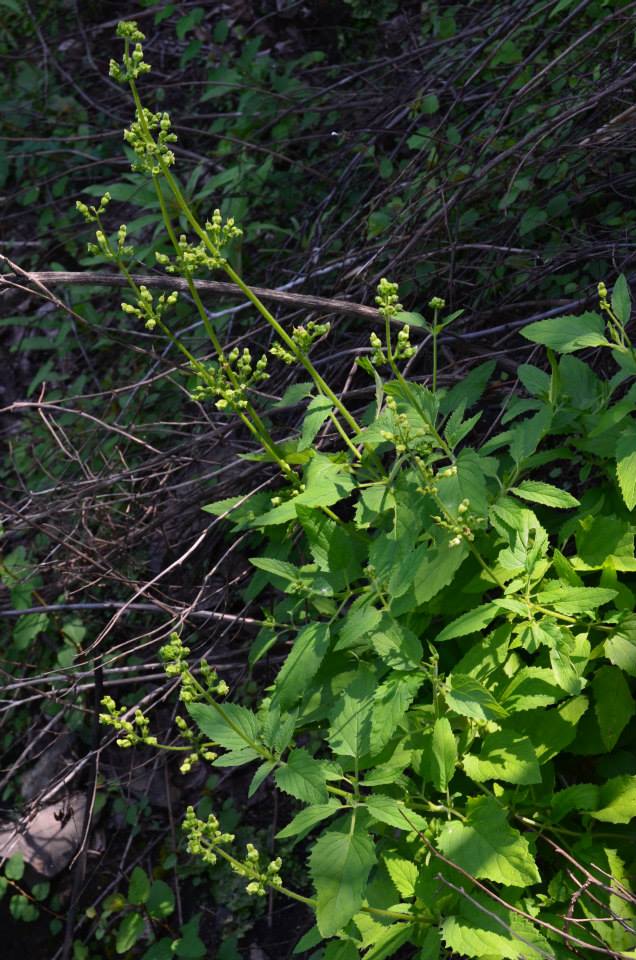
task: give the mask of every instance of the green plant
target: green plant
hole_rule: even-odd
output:
[[[371,335],[371,359],[362,364],[375,382],[375,399],[362,418],[354,416],[312,364],[309,348],[329,330],[307,325],[288,333],[242,280],[223,252],[239,228],[216,212],[201,226],[174,176],[169,116],[144,109],[136,82],[147,69],[136,24],[119,25],[125,53],[110,75],[130,84],[137,112],[126,138],[156,192],[171,247],[157,261],[185,279],[217,357],[211,365],[198,360],[174,334],[166,317],[175,294],[155,298],[129,274],[125,226],[111,239],[103,223],[108,197],[97,207],[77,206],[97,228],[95,250],[124,270],[136,300],[123,308],[169,339],[187,358],[198,381],[194,397],[238,418],[280,473],[280,488],[209,504],[208,513],[228,517],[237,535],[249,531],[262,543],[248,597],[276,595],[251,652],[252,666],[284,637],[293,642],[281,670],[255,710],[227,701],[228,684],[204,661],[193,671],[188,649],[176,633],[162,651],[168,676],[178,678],[185,714],[176,721],[184,744],[162,746],[183,753],[185,772],[198,760],[225,768],[257,763],[249,794],[271,784],[303,806],[277,836],[300,841],[319,828],[309,853],[310,896],[286,885],[281,858],[263,860],[252,844],[242,856],[213,814],[203,820],[190,808],[184,822],[190,851],[209,863],[225,860],[256,896],[275,889],[315,911],[316,925],[297,947],[300,953],[325,941],[328,960],[382,960],[409,944],[427,958],[441,949],[472,957],[569,956],[570,950],[624,954],[635,949],[634,898],[628,885],[635,838],[623,828],[636,816],[632,679],[636,674],[634,511],[636,504],[636,355],[627,331],[632,305],[625,277],[619,277],[609,302],[605,285],[599,287],[601,312],[539,321],[522,329],[523,337],[546,348],[549,371],[524,363],[517,372],[525,392],[500,409],[485,393],[496,364],[487,361],[449,391],[438,388],[434,361],[431,388],[404,377],[399,363],[413,355],[408,328],[392,333],[402,314],[396,284],[380,282],[377,299],[385,336]],[[272,355],[303,368],[314,386],[298,438],[280,445],[254,405],[252,388],[266,376],[267,358],[224,349],[200,302],[193,279],[196,270],[221,268],[241,289],[278,337]],[[102,721],[118,730],[120,746],[159,745],[141,711],[130,715],[107,697]],[[618,370],[602,377],[574,354],[591,348],[608,350]],[[483,436],[480,421],[488,403],[505,429]],[[432,299],[434,338],[453,317],[437,319],[445,303]],[[178,206],[187,233],[178,233],[165,197]],[[320,428],[331,422],[329,449],[313,445]]]

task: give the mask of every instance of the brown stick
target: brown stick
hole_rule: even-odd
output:
[[[260,298],[293,307],[306,307],[333,312],[362,316],[378,322],[381,318],[379,312],[376,308],[343,300],[291,293],[268,288],[252,286],[253,292]],[[25,272],[22,278],[27,278],[38,285],[60,284],[81,285],[127,286],[128,282],[124,276],[97,272],[71,272],[59,271]],[[163,289],[187,290],[187,281],[182,278],[150,275],[133,275],[136,284]],[[244,296],[238,285],[223,281],[193,280],[195,287],[199,290],[215,292],[231,296]],[[17,278],[11,274],[0,275],[0,285]]]

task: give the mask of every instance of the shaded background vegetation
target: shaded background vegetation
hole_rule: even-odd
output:
[[[22,272],[99,270],[84,248],[91,236],[73,206],[111,192],[112,229],[127,221],[143,274],[165,244],[156,199],[131,164],[121,136],[132,115],[128,93],[107,78],[117,20],[133,16],[147,35],[146,52],[154,71],[144,85],[147,105],[172,115],[179,174],[194,208],[204,214],[217,205],[245,227],[231,259],[255,285],[372,305],[375,285],[385,275],[398,282],[406,309],[420,309],[435,294],[465,312],[445,338],[441,382],[452,383],[487,355],[499,361],[498,392],[514,388],[511,373],[532,348],[515,337],[521,324],[594,301],[597,280],[632,274],[636,235],[634,3],[604,0],[468,3],[341,0],[147,3],[0,0],[2,110],[0,160],[2,285],[0,291],[1,516],[3,529],[0,601],[0,803],[4,821],[26,816],[43,804],[76,806],[78,859],[56,874],[34,907],[31,874],[7,878],[3,925],[15,957],[29,935],[36,957],[115,957],[123,921],[135,914],[126,879],[137,864],[173,889],[174,913],[143,921],[177,935],[190,918],[191,956],[204,947],[224,958],[288,956],[307,920],[279,902],[255,905],[227,877],[191,864],[180,845],[176,824],[187,801],[220,795],[227,825],[260,830],[264,845],[271,842],[280,812],[261,800],[245,808],[242,773],[180,776],[163,758],[119,752],[93,724],[96,692],[114,692],[122,703],[142,702],[167,729],[174,712],[156,655],[157,644],[182,624],[196,653],[207,653],[244,701],[264,686],[282,655],[277,649],[252,672],[247,665],[262,598],[247,590],[249,540],[226,541],[223,524],[200,511],[207,501],[269,483],[267,468],[239,457],[251,450],[250,439],[218,412],[188,399],[188,375],[173,351],[120,312],[120,292],[101,284],[40,283]],[[368,345],[369,319],[329,310],[333,334],[318,349],[317,364],[360,410],[371,396],[353,361]],[[236,298],[207,293],[204,301],[226,341],[267,343],[268,332]],[[284,369],[265,386],[270,398],[284,398],[269,418],[280,439],[294,432],[301,392],[287,393]],[[185,298],[176,317],[182,337],[197,356],[205,356],[206,340]],[[301,304],[275,307],[286,326],[309,314]],[[426,379],[431,365],[424,349],[409,373]],[[140,958],[149,945],[142,939],[126,955]],[[95,798],[90,818],[80,805]]]

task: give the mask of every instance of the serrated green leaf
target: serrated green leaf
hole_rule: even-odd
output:
[[[486,603],[466,612],[447,625],[436,637],[434,643],[442,642],[471,634],[485,629],[499,613],[497,607],[491,603]]]
[[[422,674],[393,674],[378,688],[373,702],[371,718],[371,740],[370,745],[371,753],[376,754],[380,752],[393,736],[411,704],[417,691],[423,682]]]
[[[360,668],[352,683],[336,702],[332,712],[332,719],[328,737],[333,751],[337,754],[353,757],[359,757],[368,753],[370,748],[372,725],[372,712],[376,683],[375,674],[368,669]]]
[[[146,872],[141,868],[137,866],[132,871],[129,882],[127,898],[129,903],[134,904],[144,904],[148,898],[150,891],[150,881]]]
[[[503,730],[488,735],[484,740],[479,757],[468,754],[463,758],[463,766],[466,773],[471,779],[478,783],[493,779],[515,784],[526,785],[540,783],[542,779],[534,748],[529,738],[508,730]]]
[[[317,893],[316,920],[322,937],[331,937],[344,927],[360,908],[369,872],[376,860],[373,843],[368,834],[357,829],[344,832],[329,832],[320,837],[310,855],[309,868]]]
[[[559,353],[568,354],[584,348],[611,345],[604,335],[605,327],[604,321],[600,315],[592,312],[586,312],[578,316],[570,315],[542,320],[530,324],[520,330],[522,336],[531,341],[547,347]]]
[[[532,710],[551,705],[564,698],[564,690],[554,683],[553,672],[549,668],[533,667],[525,667],[518,671],[500,695],[500,700],[509,712]]]
[[[631,615],[616,626],[613,635],[605,641],[605,652],[608,659],[614,664],[631,676],[636,677],[636,616]]]
[[[617,824],[626,824],[636,816],[636,776],[623,775],[612,778],[599,788],[599,807],[590,814],[593,818],[602,821]]]
[[[488,958],[492,960],[536,960],[540,957],[545,960],[555,956],[552,947],[531,923],[478,891],[471,894],[471,900],[462,899],[457,914],[445,918],[441,926],[442,940],[455,957]]]
[[[288,522],[296,518],[296,506],[301,505],[311,507],[331,506],[348,496],[352,491],[354,484],[345,464],[336,462],[324,454],[314,453],[307,466],[304,477],[305,489],[293,498],[255,518],[252,523],[252,527],[269,526]]]
[[[433,784],[438,791],[445,792],[454,774],[457,761],[457,744],[449,720],[445,717],[440,717],[435,720],[432,737],[431,774]]]
[[[510,492],[524,500],[537,503],[551,507],[564,509],[579,506],[581,502],[569,493],[549,483],[529,480],[525,480],[517,486],[510,488]]]
[[[562,613],[570,615],[580,613],[590,613],[615,599],[617,591],[605,588],[595,587],[573,587],[561,583],[539,592],[536,597],[537,602],[544,606],[548,606]]]
[[[570,811],[589,811],[598,808],[599,794],[599,788],[596,784],[583,783],[570,786],[554,794],[551,801],[552,815],[554,822],[559,823]]]
[[[445,698],[450,708],[460,715],[483,721],[492,720],[499,720],[507,716],[507,711],[497,701],[492,693],[480,682],[473,677],[460,674],[451,674],[448,685],[445,691]]]
[[[415,895],[415,885],[418,875],[418,866],[411,860],[392,855],[384,858],[384,862],[390,877],[399,893],[402,898],[409,898]]]
[[[303,695],[310,685],[329,648],[330,640],[330,628],[327,622],[314,621],[300,631],[288,656],[276,679],[275,688],[275,697],[282,710],[289,709]]]
[[[314,805],[302,810],[294,816],[290,823],[276,834],[276,839],[285,839],[301,834],[305,834],[317,824],[330,817],[342,809],[342,805],[336,799],[330,798],[327,803]]]
[[[249,709],[236,704],[226,703],[217,709],[209,704],[193,703],[186,703],[186,709],[203,734],[227,750],[232,751],[240,751],[252,746],[258,740],[258,722],[254,713]]]
[[[617,441],[615,450],[618,484],[625,504],[630,512],[636,505],[636,424],[630,419],[629,427],[623,428]]]
[[[424,831],[428,826],[426,819],[408,808],[403,802],[382,794],[375,794],[365,799],[367,808],[372,817],[377,821],[402,830],[408,833],[413,830]]]
[[[379,934],[369,949],[364,955],[364,960],[385,960],[385,958],[391,957],[398,951],[401,946],[410,941],[414,934],[415,928],[413,924],[401,922],[393,924],[383,929]]]
[[[532,740],[540,765],[557,755],[575,739],[577,724],[588,708],[588,699],[584,696],[580,695],[569,700],[555,708],[526,714],[515,714],[515,726],[520,728]]]
[[[314,759],[303,747],[291,751],[285,764],[276,768],[275,779],[278,788],[296,798],[310,804],[322,804],[327,802],[328,797],[325,774],[320,761]]]
[[[466,823],[454,821],[445,824],[438,838],[438,847],[444,855],[475,877],[503,884],[522,887],[539,882],[541,878],[525,838],[508,824],[505,813],[493,799],[484,797],[469,801],[469,813]]]
[[[592,683],[594,694],[594,709],[604,747],[608,753],[614,748],[623,730],[636,711],[636,707],[627,682],[622,672],[617,666],[602,666],[596,673]]]
[[[405,671],[417,669],[421,662],[423,654],[422,644],[415,634],[404,624],[399,622],[388,614],[383,613],[377,627],[370,635],[370,641],[378,656],[392,669]]]

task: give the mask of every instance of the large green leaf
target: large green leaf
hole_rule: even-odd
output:
[[[605,652],[608,659],[614,664],[631,676],[636,678],[636,616],[631,615],[617,625],[612,635],[605,642]]]
[[[327,802],[328,798],[325,773],[320,762],[311,757],[309,753],[302,747],[291,751],[285,764],[277,768],[274,776],[277,785],[281,790],[302,801],[313,804],[323,804]]]
[[[521,335],[533,342],[541,344],[560,353],[568,354],[587,347],[606,346],[612,346],[604,335],[605,325],[601,315],[591,312],[586,312],[578,316],[570,315],[542,320],[532,323],[520,330]]]
[[[451,821],[443,827],[438,839],[438,847],[444,855],[473,876],[503,884],[523,887],[540,881],[540,876],[526,840],[520,833],[508,824],[505,813],[494,799],[486,797],[469,800],[469,814],[466,822]]]
[[[300,631],[288,656],[277,677],[274,690],[275,699],[283,710],[288,709],[303,695],[310,686],[313,679],[328,650],[330,641],[330,628],[327,622],[314,621]]]
[[[445,694],[446,700],[450,708],[460,715],[483,721],[498,720],[507,716],[507,711],[497,701],[494,696],[481,682],[470,676],[459,674],[451,674]]]
[[[317,893],[316,920],[322,937],[332,937],[347,924],[361,906],[369,872],[376,860],[373,842],[368,834],[359,829],[342,832],[329,832],[320,837],[312,850],[309,862],[310,871]]]
[[[624,274],[620,274],[615,283],[612,292],[611,305],[614,312],[621,323],[625,326],[630,321],[632,307],[630,291],[626,278]]]
[[[370,749],[373,754],[380,752],[393,736],[411,704],[417,691],[423,682],[422,674],[406,674],[394,673],[378,689],[373,701],[371,720],[371,736]]]
[[[612,601],[618,595],[616,590],[598,587],[570,587],[560,582],[544,590],[539,592],[536,598],[539,603],[545,606],[549,606],[558,611],[570,615],[581,613],[592,613],[599,607]]]
[[[490,779],[501,780],[510,783],[524,785],[540,783],[542,779],[534,748],[529,738],[508,730],[502,730],[488,735],[484,740],[479,757],[471,754],[464,757],[463,764],[464,770],[471,779],[477,782],[483,782]]]
[[[296,518],[296,506],[320,507],[333,505],[349,495],[353,488],[353,481],[347,472],[344,464],[334,462],[325,454],[315,453],[307,467],[304,478],[305,488],[295,497],[275,507],[253,520],[252,526],[256,527],[273,525],[288,522]]]
[[[617,477],[622,496],[628,509],[633,510],[636,505],[636,424],[631,418],[629,427],[623,429],[617,441],[616,446]]]
[[[569,493],[549,483],[530,480],[526,480],[514,487],[510,488],[510,492],[524,500],[556,508],[569,508],[579,506],[581,502]]]
[[[415,886],[418,875],[418,866],[412,859],[405,859],[396,855],[391,855],[384,858],[384,863],[389,874],[401,897],[404,898],[409,898],[415,895]]]
[[[361,668],[348,688],[336,702],[331,714],[331,725],[328,737],[333,751],[337,754],[353,757],[359,757],[370,752],[372,724],[372,711],[376,686],[376,675],[368,669]]]
[[[614,748],[623,730],[634,714],[636,709],[628,684],[621,670],[617,667],[608,665],[600,668],[595,675],[592,683],[594,694],[594,709],[604,747],[608,754]]]
[[[481,893],[471,894],[471,900],[462,899],[457,914],[446,917],[442,924],[442,937],[449,950],[456,956],[494,960],[538,960],[539,956],[544,959],[555,956],[552,947],[531,923]]]
[[[599,808],[591,812],[591,816],[598,820],[615,824],[627,824],[636,816],[636,776],[623,775],[612,778],[599,788]]]
[[[432,740],[431,771],[433,783],[437,790],[445,792],[454,774],[457,761],[457,744],[449,721],[445,716],[436,719],[433,729]]]
[[[367,808],[372,817],[379,822],[402,830],[408,833],[413,830],[424,831],[428,826],[427,820],[407,807],[403,802],[382,794],[375,794],[366,798]]]
[[[254,713],[249,709],[236,704],[226,703],[216,708],[208,704],[194,703],[186,703],[186,709],[203,734],[219,745],[230,751],[240,751],[253,745],[258,739],[258,722]]]

